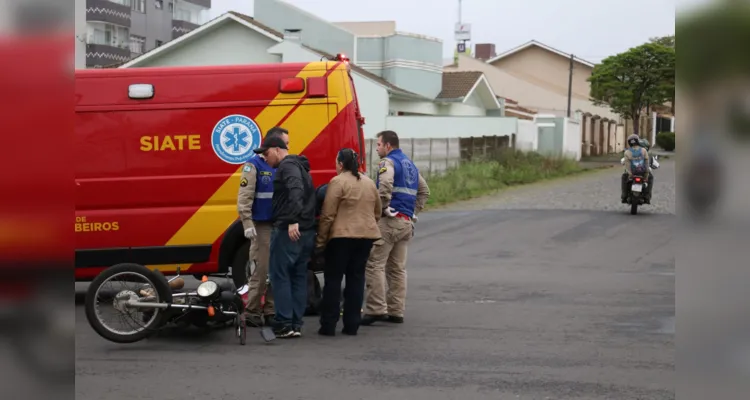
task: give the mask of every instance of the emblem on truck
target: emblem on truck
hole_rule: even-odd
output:
[[[212,147],[216,155],[223,161],[230,164],[243,164],[256,155],[253,150],[260,146],[262,137],[260,129],[256,122],[247,116],[236,114],[222,118],[215,126],[211,136],[211,141]]]

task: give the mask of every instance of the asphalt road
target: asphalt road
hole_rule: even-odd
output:
[[[630,216],[626,206],[619,204],[619,172],[617,168],[520,188],[421,215],[409,256],[409,289],[405,324],[362,327],[359,336],[318,337],[316,318],[309,318],[303,338],[266,344],[252,331],[247,346],[239,346],[230,330],[155,338],[137,344],[119,345],[102,340],[89,328],[81,305],[77,306],[76,399],[152,399],[413,399],[675,399],[674,340],[675,257],[673,248],[674,204],[674,163],[665,159],[658,173],[653,206],[645,206],[638,216]]]

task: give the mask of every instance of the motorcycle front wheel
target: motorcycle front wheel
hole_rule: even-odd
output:
[[[117,343],[133,343],[144,339],[152,335],[165,322],[166,310],[162,309],[148,309],[129,307],[125,304],[129,300],[136,300],[140,302],[167,303],[171,301],[171,294],[168,284],[155,273],[142,265],[129,263],[124,263],[110,267],[97,276],[91,283],[88,289],[85,302],[85,309],[87,320],[94,331],[105,339]],[[105,320],[105,309],[115,316],[117,320],[124,323],[125,327],[119,328]],[[129,278],[139,281],[127,290],[122,281]]]

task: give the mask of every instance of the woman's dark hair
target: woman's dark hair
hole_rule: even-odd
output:
[[[357,179],[361,179],[358,169],[359,165],[357,153],[353,149],[349,148],[345,148],[340,150],[337,156],[337,160],[342,164],[344,169],[352,173]]]

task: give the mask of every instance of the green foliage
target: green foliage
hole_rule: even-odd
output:
[[[615,113],[627,119],[638,120],[644,109],[650,105],[661,104],[674,98],[675,90],[675,70],[676,60],[675,49],[656,43],[646,43],[622,53],[607,58],[594,68],[591,76],[588,80],[591,84],[590,96],[595,104],[609,107]],[[637,135],[638,124],[634,125]]]
[[[656,137],[656,143],[658,146],[666,151],[674,151],[676,143],[676,138],[674,132],[659,132]]]
[[[440,205],[481,196],[509,186],[525,184],[581,172],[583,170],[575,160],[545,157],[537,153],[507,150],[501,151],[486,159],[468,162],[450,170],[443,174],[427,177],[431,194],[427,205]]]
[[[668,47],[675,48],[676,46],[675,39],[675,35],[669,35],[667,36],[650,38],[649,42],[659,44]]]

